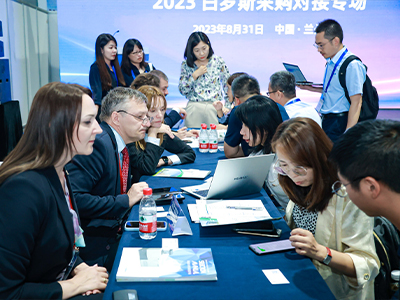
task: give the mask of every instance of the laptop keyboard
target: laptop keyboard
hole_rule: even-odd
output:
[[[208,193],[209,190],[208,189],[206,190],[196,190],[195,193],[202,197],[206,197]]]

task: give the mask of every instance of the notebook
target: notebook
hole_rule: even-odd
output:
[[[219,160],[212,180],[200,185],[184,187],[181,187],[182,190],[196,197],[204,199],[225,199],[258,193],[261,189],[266,178],[271,165],[274,160],[275,154],[270,154],[266,155],[262,155],[231,159]]]
[[[295,78],[296,82],[296,85],[306,85],[323,86],[323,84],[314,83],[306,80],[305,76],[303,74],[298,65],[283,63],[283,64],[287,71],[293,74]]]

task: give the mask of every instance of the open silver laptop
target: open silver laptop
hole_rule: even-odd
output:
[[[283,63],[283,64],[287,71],[293,74],[295,78],[296,82],[296,85],[307,85],[322,86],[322,84],[316,83],[311,82],[306,80],[305,76],[303,74],[298,65],[291,64],[287,63]]]
[[[225,199],[258,193],[261,189],[266,178],[271,165],[274,160],[275,154],[271,154],[267,155],[251,156],[248,157],[222,160],[219,160],[213,177],[211,183],[210,181],[200,185],[184,187],[181,187],[182,190],[196,197],[206,199]]]

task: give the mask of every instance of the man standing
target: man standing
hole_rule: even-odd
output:
[[[358,121],[362,104],[362,99],[363,85],[366,79],[366,70],[363,64],[358,60],[354,60],[347,66],[346,77],[346,86],[348,90],[350,98],[350,104],[347,99],[344,91],[339,81],[339,71],[342,64],[352,53],[343,45],[343,32],[339,22],[329,19],[322,22],[317,26],[314,46],[318,49],[318,51],[327,61],[324,78],[323,88],[311,86],[299,86],[300,88],[316,92],[322,93],[320,101],[317,109],[322,115],[322,127],[326,133],[334,142],[348,129],[355,125]]]
[[[400,182],[399,178],[400,170],[400,122],[389,120],[368,120],[360,123],[348,130],[334,145],[329,158],[338,167],[338,174],[342,188],[344,187],[352,201],[369,216],[383,216],[389,219],[400,231]]]
[[[286,111],[290,118],[302,117],[306,117],[312,119],[321,126],[321,119],[315,108],[296,97],[296,89],[295,78],[293,74],[287,71],[280,71],[275,73],[270,77],[270,81],[267,95],[273,100],[284,107]]]
[[[227,158],[233,158],[247,156],[250,148],[247,144],[243,139],[240,133],[242,127],[242,123],[239,119],[235,114],[236,107],[251,97],[256,95],[260,95],[260,88],[257,79],[249,75],[245,74],[240,76],[233,80],[231,88],[235,103],[235,107],[232,109],[229,120],[227,132],[224,141],[224,153]],[[277,104],[281,114],[283,122],[289,118],[284,108],[279,104]]]
[[[129,88],[117,87],[109,92],[103,100],[100,114],[102,133],[96,136],[93,147],[93,153],[88,156],[77,156],[66,166],[70,176],[71,185],[79,211],[86,247],[81,249],[80,257],[90,265],[97,264],[111,269],[119,243],[118,234],[123,221],[130,208],[142,198],[144,188],[149,187],[144,181],[131,186],[129,162],[129,157],[126,145],[144,138],[147,129],[150,125],[150,121],[147,115],[147,99],[142,93]]]

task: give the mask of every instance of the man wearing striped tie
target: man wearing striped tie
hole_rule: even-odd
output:
[[[77,204],[86,243],[86,248],[81,248],[80,256],[88,265],[96,264],[104,266],[111,271],[119,241],[122,225],[129,213],[130,208],[142,198],[144,188],[149,186],[144,182],[137,183],[131,186],[130,179],[129,156],[127,152],[126,144],[143,139],[151,121],[147,116],[147,99],[142,93],[129,88],[117,87],[108,93],[103,100],[100,114],[102,133],[97,135],[93,143],[93,153],[88,156],[76,156],[67,166],[71,181],[71,185]]]

